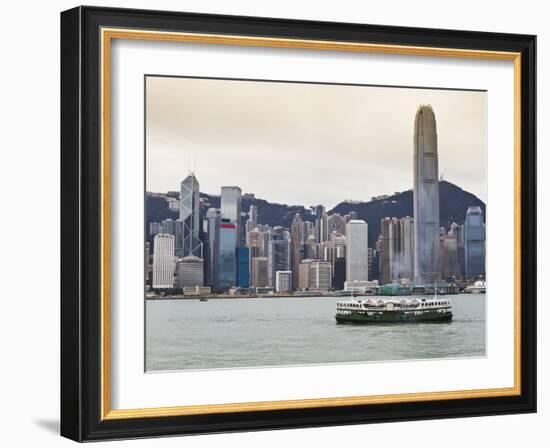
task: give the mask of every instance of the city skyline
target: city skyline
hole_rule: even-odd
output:
[[[173,184],[181,181],[181,175],[194,171],[201,172],[201,192],[217,195],[221,186],[234,184],[237,178],[243,193],[252,192],[275,203],[310,206],[323,203],[328,209],[345,200],[369,201],[372,196],[410,189],[413,182],[411,148],[414,133],[413,120],[418,104],[431,103],[438,117],[438,133],[442,176],[486,201],[485,165],[486,137],[486,109],[484,92],[362,86],[322,85],[314,84],[147,77],[147,190],[157,192],[173,190]],[[299,185],[316,186],[299,189]]]
[[[368,222],[359,218],[353,209],[348,214],[328,213],[321,204],[310,211],[313,222],[303,221],[297,212],[289,227],[260,224],[257,207],[252,204],[247,211],[242,211],[242,199],[240,186],[221,186],[220,207],[200,210],[199,201],[192,201],[193,207],[182,212],[182,205],[178,203],[182,220],[165,219],[160,223],[151,221],[148,235],[153,238],[152,288],[157,290],[178,288],[182,291],[199,288],[202,293],[240,291],[249,294],[253,291],[288,293],[302,291],[384,291],[400,294],[395,290],[413,286],[425,288],[451,280],[450,289],[456,288],[455,281],[459,279],[483,278],[485,274],[485,227],[481,206],[468,205],[464,224],[453,223],[448,230],[435,222],[431,202],[439,199],[414,185],[414,198],[419,204],[414,211],[427,210],[429,220],[419,217],[421,226],[416,226],[414,216],[382,218],[380,233],[374,247],[368,244]],[[429,106],[419,106],[415,123],[424,130],[418,132],[419,144],[414,147],[416,156],[415,171],[420,170],[416,184],[433,183],[433,179],[421,173],[424,169],[436,176],[438,168],[430,165],[437,156],[437,146],[434,142],[435,133],[435,118]],[[205,244],[205,257],[198,257],[180,245],[179,254],[177,240],[185,242],[195,229],[186,224],[187,217],[200,215],[203,223],[199,245]],[[192,173],[181,182],[183,193],[196,192],[199,184],[198,178]],[[150,246],[146,241],[145,263],[149,266]],[[427,257],[429,265],[426,271],[422,257]],[[419,237],[418,227],[423,229]],[[170,283],[170,271],[174,275]]]
[[[319,195],[327,192],[343,193],[339,182],[351,170],[348,158],[335,165],[328,164],[329,176],[321,177],[323,186],[307,184],[303,189],[303,175],[293,180],[300,186],[293,189],[294,196],[303,198],[314,193],[313,206],[294,209],[290,225],[281,225],[280,217],[268,224],[262,223],[261,214],[268,209],[253,204],[257,190],[248,190],[244,195],[242,185],[256,174],[261,175],[265,185],[285,188],[285,180],[295,167],[303,168],[299,160],[279,153],[274,160],[255,157],[255,152],[246,155],[249,163],[241,166],[236,159],[229,165],[216,158],[206,167],[206,183],[209,179],[209,165],[219,171],[213,186],[219,183],[219,201],[200,197],[203,174],[198,177],[196,167],[180,181],[179,195],[173,190],[171,195],[159,196],[166,201],[166,207],[154,207],[162,223],[149,221],[149,232],[145,240],[153,244],[152,282],[146,270],[145,284],[155,291],[176,289],[178,294],[197,293],[232,295],[331,293],[391,294],[430,293],[443,288],[446,293],[457,293],[459,282],[485,278],[485,223],[479,197],[470,194],[465,201],[451,202],[455,209],[447,222],[440,217],[440,185],[448,189],[448,183],[441,183],[440,173],[446,166],[441,160],[441,124],[432,104],[422,102],[417,105],[412,124],[412,141],[407,152],[412,153],[412,163],[400,160],[413,177],[405,191],[412,190],[412,208],[407,216],[388,215],[379,217],[380,225],[373,224],[359,202],[346,201],[346,206],[331,210],[318,200]],[[386,166],[378,166],[368,173],[378,181],[377,174],[387,175]],[[380,205],[399,203],[384,194]],[[145,265],[150,265],[150,245],[145,245]],[[166,210],[179,211],[179,220],[170,219]],[[291,217],[279,206],[274,215]],[[369,177],[357,176],[353,182],[366,183]],[[478,161],[461,155],[470,167]],[[323,156],[316,147],[315,157],[322,160]],[[456,221],[464,212],[465,218],[463,224]],[[175,276],[168,282],[170,269]],[[305,152],[307,162],[312,156]],[[243,200],[248,200],[245,210]]]

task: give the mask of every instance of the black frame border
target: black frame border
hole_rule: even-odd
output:
[[[294,20],[96,7],[78,7],[61,13],[61,336],[61,435],[77,441],[81,441],[306,427],[536,412],[536,218],[536,36],[526,35]],[[100,31],[102,27],[302,39],[515,52],[521,53],[521,387],[521,395],[497,397],[331,407],[112,420],[101,420],[101,282],[101,211],[100,156],[101,52]]]

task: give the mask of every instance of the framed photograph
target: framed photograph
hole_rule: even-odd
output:
[[[536,321],[535,36],[88,7],[79,7],[61,13],[61,239],[62,243],[61,434],[78,441],[536,412]]]

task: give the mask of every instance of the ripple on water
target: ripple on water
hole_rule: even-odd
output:
[[[428,359],[446,357],[485,356],[485,296],[475,297],[459,295],[451,297],[454,315],[452,323],[426,324],[338,325],[334,317],[337,298],[273,298],[230,300],[212,300],[207,302],[176,300],[146,302],[146,360],[147,370],[205,369],[239,367],[250,367],[414,359]]]

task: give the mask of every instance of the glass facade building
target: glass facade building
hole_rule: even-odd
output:
[[[237,270],[236,255],[237,227],[235,223],[231,222],[227,219],[222,219],[220,224],[219,241],[219,252],[217,280],[215,287],[220,290],[227,290],[236,284],[236,276]]]
[[[205,285],[210,286],[216,286],[218,279],[219,240],[220,234],[221,217],[217,210],[211,207],[207,212],[204,222],[205,243],[204,246],[205,274]]]
[[[415,119],[414,130],[414,193],[413,198],[414,220],[414,276],[416,285],[433,284],[438,283],[440,276],[440,271],[439,251],[440,247],[439,234],[440,225],[439,220],[439,190],[438,153],[435,115],[431,106],[423,105],[418,108]]]
[[[236,259],[237,267],[236,280],[236,284],[238,287],[247,288],[250,286],[249,263],[249,247],[238,247],[236,250]]]
[[[202,243],[199,237],[199,201],[200,197],[199,188],[199,182],[192,172],[180,183],[180,209],[179,220],[182,226],[182,236],[183,240],[181,248],[181,256],[196,256],[202,259]]]
[[[485,226],[483,220],[483,213],[480,206],[470,206],[467,211],[464,227],[464,234],[465,242],[464,247],[465,269],[465,274],[466,278],[477,278],[481,276],[485,276]]]
[[[241,216],[242,208],[241,199],[242,193],[240,187],[234,186],[223,186],[221,189],[221,214],[223,219],[226,219],[236,224],[237,234],[236,233],[237,243],[237,247],[242,246],[242,237],[243,229],[241,223]]]

